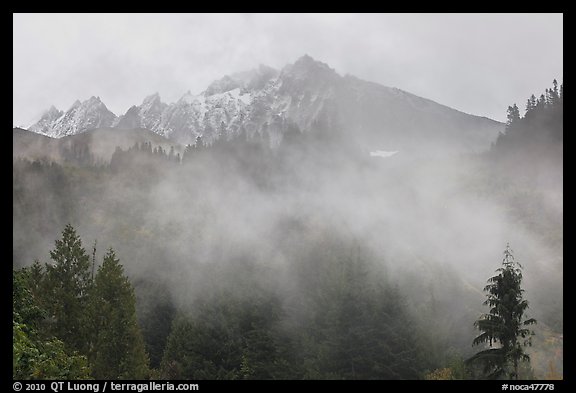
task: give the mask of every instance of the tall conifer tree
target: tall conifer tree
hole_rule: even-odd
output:
[[[98,269],[95,279],[92,297],[92,314],[94,342],[90,357],[94,377],[100,379],[145,379],[148,375],[148,358],[144,348],[144,342],[136,320],[135,297],[134,290],[113,250],[110,248],[104,257],[103,263]]]
[[[479,362],[483,364],[485,372],[490,379],[503,378],[507,376],[511,379],[518,379],[520,362],[530,360],[529,356],[524,351],[525,346],[531,345],[531,337],[534,333],[525,326],[537,323],[534,318],[525,319],[524,314],[528,307],[528,301],[522,298],[524,291],[521,287],[522,277],[522,266],[515,260],[508,244],[504,252],[503,266],[497,270],[497,275],[490,278],[484,290],[487,294],[487,300],[483,303],[491,308],[489,312],[473,323],[482,333],[473,340],[473,345],[489,344],[489,348],[478,353],[469,359],[470,363]]]

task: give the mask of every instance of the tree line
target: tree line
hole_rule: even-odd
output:
[[[152,369],[147,350],[158,343],[146,343],[137,320],[134,290],[112,248],[107,251],[100,266],[96,268],[95,247],[90,257],[72,225],[67,225],[50,254],[52,262],[41,265],[37,260],[33,265],[13,271],[13,378],[18,379],[143,379],[150,378],[173,379],[418,379],[429,362],[425,358],[426,349],[418,337],[420,333],[404,308],[401,295],[384,281],[377,280],[370,274],[367,262],[357,251],[349,254],[335,240],[328,250],[318,248],[316,258],[321,274],[314,278],[314,287],[303,286],[304,293],[289,307],[278,293],[262,285],[250,264],[239,264],[238,270],[229,273],[235,280],[219,275],[219,280],[229,283],[202,294],[190,307],[181,308],[171,317],[160,361]],[[300,267],[302,274],[310,275],[304,263]],[[153,320],[159,315],[148,315]]]
[[[563,84],[559,85],[555,78],[551,87],[546,89],[537,99],[533,93],[527,100],[524,115],[522,115],[516,103],[507,108],[507,119],[505,132],[500,134],[491,149],[492,156],[497,158],[521,151],[525,151],[530,154],[529,148],[563,141],[563,101],[564,97]]]
[[[423,330],[416,325],[405,309],[400,292],[382,277],[374,277],[364,254],[357,248],[332,243],[329,249],[317,250],[317,276],[307,278],[314,281],[297,301],[299,318],[289,317],[290,309],[277,294],[253,281],[254,277],[240,269],[232,273],[237,279],[235,286],[221,286],[197,298],[189,308],[181,308],[171,316],[167,334],[163,339],[161,359],[151,368],[147,348],[158,343],[146,343],[136,317],[136,301],[133,288],[112,248],[108,249],[101,264],[96,268],[96,243],[89,256],[73,226],[67,225],[50,254],[52,262],[41,265],[37,260],[33,265],[13,271],[13,379],[383,379],[452,379],[485,378],[514,379],[530,377],[529,357],[524,350],[534,333],[526,327],[537,322],[524,316],[529,304],[523,297],[521,265],[514,260],[510,247],[505,248],[502,266],[485,288],[489,310],[474,323],[482,333],[474,339],[473,345],[489,345],[466,361],[453,359],[443,369],[434,359],[433,348]],[[162,315],[151,315],[152,320]]]
[[[62,239],[56,240],[54,249],[50,253],[52,262],[42,265],[36,260],[32,266],[13,271],[13,379],[143,379],[149,377],[149,363],[141,333],[136,320],[135,297],[133,288],[112,248],[108,249],[101,264],[95,269],[95,246],[91,258],[86,251],[79,236],[70,224],[63,229]]]

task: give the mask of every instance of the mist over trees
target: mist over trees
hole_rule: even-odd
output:
[[[61,161],[13,156],[13,303],[13,377],[23,379],[78,378],[245,379],[452,379],[485,378],[495,370],[470,369],[465,361],[479,349],[471,345],[477,333],[473,327],[482,310],[484,284],[507,241],[513,245],[525,269],[522,285],[537,323],[526,374],[545,379],[562,372],[563,303],[562,298],[562,209],[563,87],[555,82],[543,97],[529,97],[524,117],[517,106],[510,106],[507,127],[489,151],[478,154],[438,154],[421,158],[400,153],[382,160],[357,149],[353,135],[334,124],[319,121],[311,133],[291,125],[277,146],[271,143],[269,134],[242,130],[209,143],[200,137],[190,146],[165,146],[141,139],[128,146],[110,146],[108,160],[98,159],[87,145],[78,145]],[[93,241],[114,248],[89,254],[84,245]],[[507,348],[508,339],[489,332]],[[510,285],[520,282],[514,272]]]
[[[148,360],[136,318],[135,300],[132,286],[126,277],[113,250],[109,249],[95,276],[91,272],[90,259],[82,245],[82,241],[71,224],[65,226],[61,240],[56,240],[55,249],[49,252],[52,262],[43,266],[37,261],[30,267],[14,271],[13,297],[14,301],[13,328],[13,377],[19,379],[143,379],[149,376]]]

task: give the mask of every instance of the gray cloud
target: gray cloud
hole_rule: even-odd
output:
[[[279,68],[306,53],[336,69],[339,74],[351,74],[364,79],[405,90],[466,112],[503,120],[507,106],[516,101],[521,108],[529,94],[539,93],[551,84],[553,78],[563,79],[563,14],[145,14],[13,14],[13,125],[30,125],[52,104],[65,111],[77,99],[99,96],[114,113],[122,115],[131,105],[140,103],[145,96],[158,91],[165,102],[175,101],[188,90],[198,94],[213,80],[227,74],[252,68],[261,63]]]

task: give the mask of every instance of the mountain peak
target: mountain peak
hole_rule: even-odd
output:
[[[226,75],[220,79],[213,81],[204,92],[204,95],[208,97],[219,93],[224,93],[226,92],[242,86],[242,81],[236,78],[232,78],[230,75]]]
[[[101,100],[99,96],[92,96],[81,104],[83,105],[81,106],[96,106],[94,107],[104,106],[105,108],[105,105]]]
[[[28,128],[31,131],[36,132],[45,135],[49,133],[50,131],[51,124],[55,121],[61,116],[63,115],[63,112],[59,110],[52,104],[49,109],[43,113],[39,121]]]
[[[294,67],[297,68],[313,68],[327,70],[335,72],[334,69],[330,68],[327,64],[320,61],[316,60],[307,54],[306,54],[301,57],[294,62]]]
[[[371,82],[366,82],[352,76],[343,77],[325,63],[317,60],[305,53],[293,63],[285,66],[280,71],[262,64],[250,70],[226,75],[210,84],[204,92],[193,96],[189,90],[177,101],[170,104],[162,103],[158,92],[147,96],[139,106],[132,106],[123,116],[115,117],[96,95],[83,102],[76,101],[72,108],[63,114],[54,108],[31,129],[49,136],[58,137],[75,134],[98,127],[145,128],[180,143],[193,143],[198,135],[203,135],[207,142],[217,139],[223,124],[227,133],[235,133],[243,127],[257,134],[265,129],[278,144],[284,132],[294,125],[303,131],[311,131],[326,124],[352,130],[367,146],[374,144],[398,148],[409,145],[420,136],[425,139],[431,134],[439,134],[438,140],[448,135],[453,140],[462,141],[462,145],[484,146],[489,144],[500,129],[500,125],[481,121],[470,117],[466,127],[462,126],[462,114],[441,105],[407,93]],[[443,118],[454,118],[454,127],[447,127]]]
[[[64,113],[58,110],[52,106],[38,122],[29,128],[29,130],[53,137],[60,137],[80,133],[91,129],[111,126],[117,117],[112,112],[107,109],[105,105],[98,96],[93,96],[83,102],[76,100],[70,108]]]
[[[295,63],[303,62],[307,62],[311,63],[316,62],[310,55],[306,54],[304,54],[304,55],[297,59]]]
[[[262,74],[263,73],[275,73],[279,72],[275,69],[267,65],[261,63],[258,67],[258,72]]]
[[[161,98],[159,93],[157,92],[154,93],[144,98],[143,105],[150,103],[161,102]]]
[[[46,111],[44,113],[42,117],[50,117],[54,118],[60,116],[62,113],[63,112],[59,110],[53,105],[51,105],[49,109]]]
[[[283,68],[282,73],[285,75],[289,75],[299,79],[316,78],[326,76],[333,77],[338,75],[334,70],[325,63],[316,60],[307,54],[305,54],[293,63],[288,65]]]
[[[192,94],[190,90],[187,90],[185,94],[178,100],[178,103],[182,104],[182,103],[186,104],[190,104],[191,103],[198,98],[196,95]]]
[[[212,82],[202,94],[207,97],[217,94],[228,92],[237,88],[246,89],[250,91],[262,89],[270,80],[278,76],[279,72],[275,69],[266,65],[260,64],[258,67],[247,71],[239,72],[230,75],[226,75],[219,79]]]

